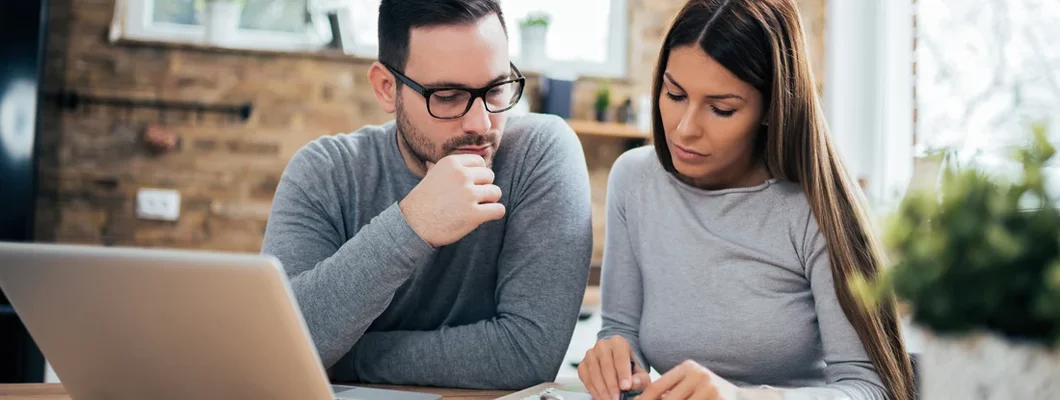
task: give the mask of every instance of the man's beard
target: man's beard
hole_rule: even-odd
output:
[[[402,100],[399,93],[397,101],[397,117],[398,133],[413,157],[420,163],[436,163],[442,158],[456,151],[459,147],[470,146],[489,146],[490,150],[485,157],[486,166],[492,169],[492,162],[499,145],[497,132],[490,132],[484,135],[474,134],[466,134],[452,138],[443,143],[440,149],[410,122],[403,110]]]

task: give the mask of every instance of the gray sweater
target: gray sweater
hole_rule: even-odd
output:
[[[607,229],[602,281],[603,328],[598,337],[622,336],[631,342],[640,361],[662,373],[690,358],[737,385],[803,388],[787,394],[788,398],[822,398],[883,399],[886,393],[857,335],[838,303],[825,242],[799,185],[772,180],[755,187],[710,191],[688,186],[663,169],[652,147],[642,147],[623,154],[614,164],[608,184]]]
[[[275,256],[282,262],[323,363],[335,381],[475,388],[523,388],[554,379],[571,339],[587,281],[592,245],[590,193],[586,166],[580,142],[568,125],[559,118],[533,114],[509,119],[493,167],[507,213],[503,220],[488,222],[452,245],[433,249],[411,229],[397,204],[421,180],[406,167],[397,147],[395,123],[365,127],[355,133],[321,137],[296,152],[279,181],[261,252]]]

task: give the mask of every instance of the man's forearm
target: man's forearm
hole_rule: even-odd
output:
[[[501,317],[464,326],[447,327],[434,331],[369,332],[363,335],[351,353],[334,366],[334,379],[342,381],[356,378],[360,382],[489,389],[521,389],[554,379],[566,350],[573,329],[544,333],[544,326],[516,317]]]
[[[415,264],[429,255],[432,249],[413,232],[404,221],[399,209],[396,205],[387,209],[364,227],[332,256],[306,271],[291,278],[291,284],[324,366],[329,367],[345,355],[377,317],[386,309],[398,287],[408,279]]]

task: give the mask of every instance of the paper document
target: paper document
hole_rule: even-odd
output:
[[[567,385],[556,383],[544,383],[498,399],[499,400],[592,400],[591,396],[579,385]]]

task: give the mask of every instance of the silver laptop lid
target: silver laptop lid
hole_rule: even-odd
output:
[[[0,286],[73,399],[330,399],[333,393],[279,262],[271,257],[225,253],[93,247],[64,245],[0,243]]]

